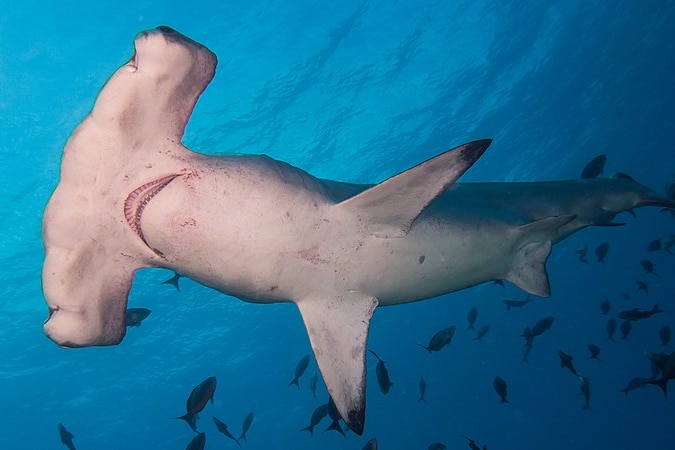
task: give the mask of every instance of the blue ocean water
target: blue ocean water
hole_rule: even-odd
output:
[[[0,159],[3,169],[3,231],[0,235],[0,347],[1,449],[61,449],[56,424],[63,423],[74,435],[77,449],[183,449],[195,434],[175,416],[184,414],[186,397],[197,383],[214,374],[219,379],[214,403],[207,406],[198,425],[207,432],[207,449],[237,447],[214,429],[210,417],[219,416],[237,436],[246,413],[256,414],[244,448],[359,449],[374,436],[382,449],[426,449],[431,442],[443,442],[450,448],[467,448],[466,435],[491,449],[606,449],[669,448],[675,416],[675,401],[652,385],[626,394],[620,392],[630,378],[651,374],[645,352],[673,352],[657,338],[660,326],[675,326],[675,259],[665,252],[646,252],[648,242],[673,233],[673,217],[654,208],[619,217],[627,226],[584,230],[555,246],[548,264],[553,296],[508,312],[501,300],[526,296],[517,287],[484,285],[424,302],[376,309],[368,345],[385,359],[394,385],[386,397],[377,388],[374,357],[368,356],[367,418],[364,436],[323,431],[329,422],[322,422],[312,437],[301,431],[327,392],[320,382],[317,401],[309,390],[309,378],[318,370],[313,359],[298,389],[288,386],[298,359],[311,351],[298,311],[292,304],[261,305],[244,303],[181,278],[181,291],[160,283],[173,274],[157,269],[138,272],[128,306],[151,308],[152,314],[117,347],[63,350],[43,336],[41,326],[47,313],[40,286],[42,210],[58,180],[61,151],[70,132],[86,115],[105,80],[131,56],[133,38],[139,31],[165,23],[207,46],[220,57],[217,75],[197,105],[184,139],[185,146],[204,153],[264,153],[300,167],[319,177],[373,184],[449,148],[473,139],[493,137],[493,145],[462,181],[522,181],[576,178],[592,156],[607,153],[607,173],[623,171],[661,192],[675,175],[675,86],[675,2],[669,1],[388,1],[229,1],[217,2],[139,1],[135,3],[27,0],[4,5],[0,20]],[[599,303],[611,301],[610,317],[622,309],[661,307],[667,312],[634,324],[630,338],[607,341]],[[522,330],[547,315],[556,317],[552,329],[537,339],[527,364],[523,363]],[[584,410],[579,381],[559,365],[558,349],[573,355],[578,370],[591,381],[591,410]],[[452,345],[431,356],[416,345],[451,323],[458,327]],[[478,324],[491,326],[482,343],[465,327],[470,308],[478,308]],[[501,404],[491,385],[496,374],[508,381],[510,404]],[[611,245],[606,264],[596,263],[592,250],[603,241]],[[601,361],[588,360],[586,345],[592,342],[602,346]],[[645,274],[638,262],[649,257],[662,277]],[[588,245],[591,265],[579,263],[575,250]],[[420,376],[427,380],[426,402],[418,402]],[[637,279],[649,282],[649,294],[635,290]]]

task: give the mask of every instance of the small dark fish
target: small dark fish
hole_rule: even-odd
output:
[[[611,308],[611,304],[608,300],[604,300],[600,305],[600,313],[604,315],[606,315],[610,312]]]
[[[579,376],[581,394],[584,396],[584,403],[583,410],[590,409],[590,396],[591,398],[590,385],[589,380],[583,376]]]
[[[637,282],[636,280],[637,289],[635,290],[640,291],[644,291],[646,295],[647,293],[648,295],[649,291],[647,283],[638,280]]]
[[[576,250],[575,253],[578,257],[579,261],[583,263],[589,264],[587,257],[588,246],[584,246]]]
[[[625,388],[620,390],[620,391],[625,393],[626,394],[631,391],[640,388],[644,387],[651,380],[650,378],[638,377],[637,377],[630,379]]]
[[[528,325],[523,331],[523,332],[520,336],[524,338],[526,342],[524,345],[526,346],[528,345],[532,346],[534,338],[535,337],[530,327]]]
[[[601,349],[598,345],[594,344],[587,344],[589,345],[587,347],[590,353],[589,359],[599,359],[599,356]]]
[[[189,443],[186,448],[186,450],[203,450],[205,447],[206,437],[205,439],[205,434],[206,433],[202,432],[196,435]]]
[[[476,337],[473,338],[473,340],[478,340],[482,341],[482,338],[489,332],[490,328],[490,326],[489,325],[485,325],[481,327],[480,327],[477,332]]]
[[[595,178],[603,173],[606,160],[606,154],[600,154],[587,163],[583,169],[581,173],[580,178],[584,179],[591,178]]]
[[[290,381],[289,386],[293,385],[297,385],[298,390],[300,389],[299,382],[300,377],[304,374],[309,364],[310,360],[310,355],[306,354],[300,359],[296,365],[294,374],[294,378]]]
[[[247,436],[246,434],[249,430],[253,422],[254,418],[254,414],[253,412],[249,412],[244,419],[242,426],[242,430],[238,439],[241,440],[247,440]]]
[[[144,308],[127,308],[125,316],[125,325],[128,327],[137,327],[141,325],[142,321],[150,315],[151,310]]]
[[[377,450],[378,448],[378,444],[376,438],[371,438],[362,448],[362,450]]]
[[[428,347],[421,344],[416,344],[425,349],[430,353],[433,351],[440,351],[444,347],[449,344],[450,344],[454,336],[456,330],[456,326],[452,325],[439,331],[433,335],[429,342]]]
[[[312,393],[314,399],[316,399],[316,395],[318,383],[318,377],[316,371],[310,379],[310,389]]]
[[[314,427],[320,423],[323,419],[326,415],[327,417],[329,404],[327,403],[319,406],[315,409],[310,419],[310,424],[306,427],[301,429],[300,431],[309,431],[311,437],[313,435],[313,431]]]
[[[229,432],[227,425],[214,416],[213,421],[218,431],[227,437],[233,440],[240,446],[241,446],[240,442]]]
[[[501,399],[501,403],[510,403],[508,399],[507,384],[505,380],[499,376],[496,376],[493,381],[493,387],[494,389]]]
[[[210,400],[213,404],[213,398],[217,384],[216,377],[213,376],[208,378],[201,383],[194,387],[187,401],[186,407],[187,413],[182,416],[176,418],[179,419],[185,420],[193,430],[193,431],[198,432],[196,424],[198,413],[201,412],[208,402]]]
[[[654,263],[650,260],[646,259],[642,259],[641,261],[640,259],[640,264],[647,274],[651,274],[656,276],[658,277],[662,277],[656,272],[655,271],[655,267]]]
[[[663,368],[661,378],[653,379],[649,380],[647,384],[653,384],[659,387],[663,392],[665,397],[667,394],[667,386],[669,381],[675,378],[675,352],[672,352],[668,357]]]
[[[606,326],[607,338],[609,340],[614,340],[614,336],[617,329],[617,323],[616,319],[612,318],[610,318],[607,322]]]
[[[554,316],[549,316],[542,319],[535,323],[531,330],[533,336],[539,336],[550,329],[555,320]]]
[[[669,354],[661,352],[658,353],[646,352],[645,355],[650,361],[651,368],[652,372],[652,378],[656,378],[661,375],[663,375],[664,370],[669,357]]]
[[[652,251],[657,251],[662,249],[662,244],[661,239],[655,239],[657,240],[650,241],[648,245],[647,246],[647,251],[654,252]]]
[[[378,363],[376,367],[376,375],[377,379],[381,392],[385,395],[389,393],[391,387],[394,383],[390,379],[388,371],[385,365],[385,361],[384,361],[372,350],[368,350],[378,359]]]
[[[520,300],[504,299],[503,302],[506,306],[507,307],[507,311],[513,308],[519,308],[524,306],[532,301],[532,300],[529,294],[528,294],[524,300]]]
[[[632,330],[632,322],[629,320],[623,320],[620,326],[620,330],[622,334],[622,339],[627,340]]]
[[[173,285],[176,289],[178,291],[180,291],[179,283],[178,281],[183,276],[174,271],[174,275],[170,278],[162,282],[162,284],[169,284]]]
[[[499,286],[503,288],[505,287],[504,281],[502,280],[493,280],[493,286]]]
[[[476,307],[472,307],[469,311],[467,315],[468,326],[466,330],[470,329],[475,330],[474,325],[476,321],[478,316],[478,312]]]
[[[574,375],[578,377],[579,375],[576,370],[573,364],[573,358],[571,355],[567,354],[564,352],[559,350],[558,355],[560,359],[560,367],[562,368],[566,368]]]
[[[646,319],[656,314],[664,312],[665,311],[661,310],[658,304],[655,304],[651,310],[640,310],[636,308],[619,312],[616,316],[620,319],[628,321],[633,321]]]
[[[442,450],[447,449],[447,446],[444,444],[440,442],[436,442],[434,443],[433,443],[428,446],[428,450]]]
[[[324,432],[331,430],[337,431],[345,437],[346,437],[344,432],[339,423],[342,418],[339,413],[333,400],[332,397],[329,397],[329,401],[327,407],[327,412],[332,421],[329,426]]]
[[[607,242],[603,242],[596,247],[595,252],[596,257],[598,262],[603,263],[605,263],[605,259],[608,253],[609,249],[609,245]]]
[[[672,249],[675,245],[675,234],[671,234],[671,235],[664,236],[661,240],[662,245],[664,250],[665,251],[669,254],[673,255]],[[675,211],[675,210],[671,210],[671,211]]]
[[[76,437],[72,433],[67,430],[65,426],[59,423],[57,429],[58,427],[59,436],[62,444],[66,446],[70,450],[76,450],[74,445],[72,441]]]
[[[468,440],[468,445],[471,450],[481,450],[478,444],[472,439],[468,437],[464,436],[463,437]]]
[[[670,182],[666,184],[665,189],[666,197],[670,199],[675,200],[675,177],[673,177],[673,178]]]
[[[419,402],[423,402],[425,401],[425,397],[426,389],[427,385],[425,380],[424,377],[421,377],[419,383],[419,387],[420,395],[418,401]]]
[[[669,326],[667,325],[663,325],[659,330],[659,337],[661,341],[664,346],[668,346],[670,342],[671,338],[671,330]]]

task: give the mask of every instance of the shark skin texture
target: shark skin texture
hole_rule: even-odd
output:
[[[316,178],[300,169],[263,155],[206,156],[189,150],[180,143],[195,103],[215,74],[217,57],[204,46],[163,25],[136,36],[134,55],[103,86],[92,110],[70,136],[63,153],[60,180],[43,214],[43,237],[45,249],[42,282],[49,313],[43,332],[61,347],[116,345],[124,338],[127,299],[136,270],[151,267],[166,268],[243,301],[262,303],[295,302],[302,316],[321,374],[341,416],[355,433],[362,434],[365,422],[366,348],[370,321],[376,307],[424,300],[494,280],[508,280],[532,295],[547,296],[551,293],[545,265],[553,244],[588,226],[610,226],[618,213],[649,205],[672,208],[675,204],[627,177],[522,183],[456,183],[492,143],[488,138],[461,145],[375,185],[360,185]]]

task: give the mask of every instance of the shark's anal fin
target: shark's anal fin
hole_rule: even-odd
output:
[[[552,240],[558,229],[566,225],[576,218],[576,215],[561,215],[547,218],[526,224],[519,227],[519,231],[523,236],[515,253],[513,263],[506,279],[531,294],[547,298],[550,294],[550,285],[545,265],[552,247]]]
[[[339,203],[336,207],[349,209],[364,220],[372,234],[379,237],[401,237],[407,234],[413,222],[425,208],[459,178],[469,168],[478,160],[491,143],[489,138],[468,143],[443,153],[384,181],[361,193]]]
[[[297,304],[305,324],[316,360],[328,390],[340,414],[348,426],[359,436],[363,433],[365,417],[365,396],[366,374],[365,354],[370,321],[374,310],[378,303],[376,298],[355,293],[345,293],[337,296],[318,298],[309,298],[298,301]]]

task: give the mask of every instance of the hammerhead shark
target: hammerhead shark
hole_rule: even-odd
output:
[[[616,214],[646,205],[672,208],[675,203],[627,177],[593,178],[548,182],[463,184],[456,182],[489,147],[491,139],[476,140],[457,147],[373,186],[318,179],[299,168],[263,155],[210,156],[193,152],[180,143],[197,100],[215,74],[217,57],[207,48],[164,25],[137,35],[133,57],[113,74],[101,90],[92,109],[70,136],[64,150],[59,181],[42,217],[45,252],[42,281],[49,314],[43,328],[47,336],[63,348],[118,344],[124,337],[127,299],[136,270],[149,267],[166,268],[243,301],[260,303],[295,302],[303,318],[316,360],[329,392],[342,418],[357,435],[363,432],[365,417],[365,354],[370,321],[376,307],[424,300],[493,280],[508,280],[534,296],[549,296],[550,290],[545,265],[553,244],[590,225],[613,225]]]

